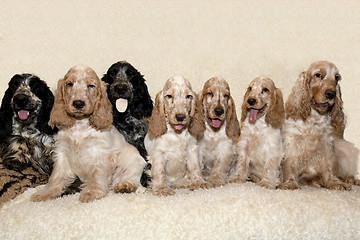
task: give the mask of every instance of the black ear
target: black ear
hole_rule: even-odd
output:
[[[129,67],[126,73],[128,75],[130,83],[133,85],[134,92],[131,105],[130,108],[131,114],[138,119],[150,117],[152,113],[153,107],[153,101],[152,101],[144,78],[134,67],[129,64]]]
[[[50,113],[52,109],[54,102],[54,96],[53,94],[45,82],[36,76],[32,76],[32,77],[29,84],[32,92],[42,101],[40,111],[38,115],[37,121],[36,128],[40,131],[47,134],[53,134],[58,130],[56,129],[52,129],[48,124],[50,116]]]
[[[15,74],[11,79],[8,85],[8,89],[5,92],[4,96],[2,100],[0,111],[0,140],[5,138],[12,134],[12,121],[13,113],[11,105],[11,101],[13,96],[14,96],[16,90],[19,86],[22,81],[23,81],[23,77],[21,75]]]

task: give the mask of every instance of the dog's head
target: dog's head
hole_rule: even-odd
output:
[[[56,94],[54,107],[51,112],[50,125],[56,126],[60,129],[70,127],[74,124],[76,120],[80,120],[85,118],[89,118],[90,125],[91,125],[98,130],[108,130],[112,124],[112,118],[111,105],[107,97],[106,90],[106,84],[100,80],[94,70],[88,67],[80,66],[75,66],[67,72],[63,79],[59,80]]]
[[[250,123],[255,123],[257,119],[259,119],[265,115],[265,121],[273,127],[276,128],[281,128],[284,121],[285,115],[283,99],[282,94],[280,89],[276,88],[275,84],[270,78],[264,77],[257,77],[250,83],[248,88],[244,96],[242,107],[242,113],[241,122],[245,121],[247,115]]]
[[[136,118],[140,119],[146,117],[150,117],[153,107],[153,103],[150,96],[148,92],[147,86],[143,77],[132,65],[125,61],[119,61],[121,62],[114,63],[108,70],[106,74],[102,77],[102,81],[108,83],[107,93],[110,101],[114,107],[113,109],[115,113],[123,112],[127,113],[131,115]]]
[[[7,128],[10,131],[13,119],[20,127],[30,126],[31,125],[38,129],[41,132],[51,134],[55,132],[55,130],[50,128],[47,123],[48,123],[50,112],[54,102],[54,97],[52,93],[45,82],[35,75],[29,74],[16,74],[11,79],[8,85],[8,88],[4,95],[0,111],[0,117],[3,128]],[[7,134],[2,130],[2,135]],[[7,133],[11,135],[11,132]]]

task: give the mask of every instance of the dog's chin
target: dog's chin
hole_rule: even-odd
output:
[[[325,114],[329,113],[332,109],[334,105],[334,103],[330,102],[328,102],[318,103],[313,100],[312,103],[312,108],[317,111],[317,112],[321,114]]]
[[[77,120],[81,120],[84,119],[89,118],[91,114],[88,114],[83,111],[79,111],[81,110],[77,111],[74,111],[68,112],[68,115],[73,118]]]

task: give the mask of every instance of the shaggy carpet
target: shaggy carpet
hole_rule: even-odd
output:
[[[168,197],[157,197],[148,192],[119,195],[110,192],[107,197],[88,204],[82,203],[78,200],[79,194],[71,195],[51,201],[40,203],[33,203],[28,200],[37,189],[30,189],[14,200],[5,204],[0,211],[0,239],[360,239],[360,187],[354,187],[352,191],[331,191],[324,189],[306,188],[294,191],[270,190],[259,187],[252,183],[230,184],[220,188],[194,191],[179,190],[176,195]]]

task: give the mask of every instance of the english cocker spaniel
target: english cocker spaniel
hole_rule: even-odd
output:
[[[124,137],[112,125],[113,120],[111,106],[106,93],[106,83],[102,82],[91,68],[82,66],[75,66],[68,71],[63,79],[59,80],[53,108],[51,112],[49,124],[56,127],[60,130],[55,137],[54,160],[54,169],[44,190],[40,190],[31,197],[32,201],[43,201],[56,198],[61,195],[64,188],[72,182],[77,175],[84,184],[79,198],[80,202],[88,202],[104,197],[110,188],[117,192],[133,192],[140,186],[140,179],[145,163],[136,148],[126,142]]]
[[[191,87],[189,81],[180,76],[174,76],[167,80],[163,89],[156,95],[155,104],[150,121],[149,130],[145,138],[145,146],[149,154],[149,160],[152,165],[151,173],[152,177],[152,192],[156,195],[170,195],[174,194],[173,188],[185,188],[194,189],[205,186],[205,182],[202,178],[199,163],[197,140],[202,138],[205,127],[202,115],[199,109],[200,102]]]
[[[23,192],[28,188],[37,186],[46,183],[52,170],[52,160],[51,156],[54,143],[52,135],[57,131],[48,125],[49,116],[54,101],[54,97],[47,84],[38,77],[31,74],[16,74],[11,79],[3,97],[0,112],[0,204],[15,197]]]
[[[315,187],[324,187],[329,189],[344,190],[350,190],[352,184],[360,184],[355,177],[357,169],[351,167],[356,165],[358,150],[350,143],[343,139],[343,135],[345,127],[345,122],[343,110],[343,105],[339,83],[341,76],[337,68],[333,63],[325,61],[319,61],[310,65],[307,71],[300,74],[285,105],[286,117],[282,133],[283,137],[283,143],[285,152],[284,161],[282,165],[282,182],[279,188],[286,189],[298,189],[300,185],[307,185]]]
[[[230,93],[230,88],[227,82],[221,77],[214,77],[205,82],[202,90],[199,95],[201,104],[200,104],[206,128],[204,132],[204,136],[199,142],[199,156],[203,175],[207,181],[207,187],[217,187],[225,184],[229,173],[231,164],[234,160],[237,142],[238,142],[240,134],[240,127],[236,112],[236,107],[233,99]]]
[[[112,105],[113,119],[113,124],[120,132],[125,137],[126,141],[135,146],[143,158],[147,161],[147,152],[144,145],[144,139],[148,129],[148,118],[150,118],[153,108],[153,104],[143,75],[129,63],[125,61],[120,61],[110,66],[106,73],[101,79],[108,84],[107,89],[108,97]],[[141,178],[141,184],[145,187],[147,187],[151,179],[147,173],[151,167],[149,163]]]
[[[279,183],[279,176],[280,166],[283,156],[283,150],[280,130],[283,124],[285,116],[283,99],[281,90],[277,88],[272,80],[267,77],[256,77],[250,84],[244,96],[241,119],[242,124],[239,145],[239,157],[234,174],[229,181],[232,182],[244,182],[247,176],[254,182],[261,186],[272,189],[276,188]]]

